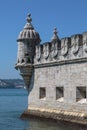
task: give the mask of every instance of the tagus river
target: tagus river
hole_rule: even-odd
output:
[[[0,89],[0,130],[76,130],[80,129],[83,130],[84,128],[82,126],[78,128],[76,127],[78,126],[73,126],[69,124],[66,124],[68,125],[61,123],[63,122],[58,123],[47,121],[41,121],[37,119],[21,120],[20,117],[21,113],[26,109],[27,109],[27,91],[23,89]]]

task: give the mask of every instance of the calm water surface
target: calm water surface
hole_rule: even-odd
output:
[[[61,123],[50,122],[46,121],[42,121],[33,119],[25,120],[21,120],[20,117],[21,113],[26,109],[27,109],[27,91],[23,89],[0,89],[0,130],[84,130],[84,128],[82,127],[78,128],[75,126],[65,125]],[[85,130],[87,130],[86,128]]]

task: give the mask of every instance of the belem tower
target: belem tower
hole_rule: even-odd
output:
[[[81,34],[77,34],[70,36],[72,37],[67,37],[60,39],[58,36],[57,30],[55,27],[51,41],[42,44],[40,43],[41,41],[39,33],[35,31],[35,30],[32,24],[32,19],[30,13],[27,17],[27,22],[24,27],[24,29],[20,32],[18,37],[17,40],[18,44],[18,48],[17,61],[15,65],[15,68],[20,70],[20,73],[23,78],[25,82],[26,88],[28,92],[28,108],[24,113],[23,115],[28,117],[29,115],[34,116],[51,119],[68,121],[73,122],[85,124],[87,124],[87,32],[85,32]]]

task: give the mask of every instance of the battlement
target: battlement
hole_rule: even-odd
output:
[[[34,61],[35,64],[44,64],[54,62],[66,61],[68,62],[70,60],[79,59],[79,60],[83,58],[87,58],[87,32],[82,33],[84,34],[77,34],[70,36],[72,37],[67,37],[63,38],[60,40],[53,40],[50,42],[49,42],[42,44],[36,46]]]

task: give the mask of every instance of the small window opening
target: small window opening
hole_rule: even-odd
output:
[[[76,87],[76,102],[81,103],[81,104],[86,103],[86,87]]]
[[[23,60],[22,58],[21,63],[24,63],[24,59]]]
[[[41,99],[45,99],[46,95],[46,88],[44,87],[42,88],[40,88],[39,91],[39,98]]]
[[[64,88],[62,87],[56,87],[56,100],[61,101],[59,102],[63,102],[64,98]]]

